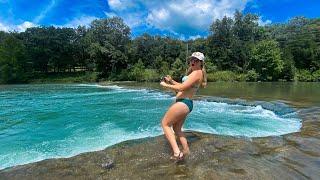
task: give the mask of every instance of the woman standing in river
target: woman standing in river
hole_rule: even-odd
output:
[[[193,107],[193,103],[192,99],[195,94],[200,86],[205,87],[207,82],[206,73],[204,63],[205,58],[203,53],[199,52],[194,52],[189,59],[189,67],[186,74],[182,79],[182,83],[179,83],[173,80],[170,76],[166,76],[163,81],[161,81],[160,85],[166,88],[173,90],[177,92],[176,96],[176,100],[174,104],[170,107],[164,116],[162,120],[162,127],[165,135],[169,142],[171,146],[173,151],[173,156],[170,158],[176,161],[180,161],[183,160],[185,155],[189,153],[189,147],[185,136],[181,129],[186,118],[188,114],[192,111]],[[177,136],[182,145],[183,149],[182,152],[178,146],[175,135]]]

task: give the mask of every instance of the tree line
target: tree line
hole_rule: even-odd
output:
[[[155,36],[146,33],[132,39],[130,28],[118,17],[93,20],[89,27],[81,26],[74,28],[62,28],[50,26],[28,28],[25,32],[0,32],[0,83],[23,83],[41,76],[47,77],[51,74],[69,74],[83,72],[95,72],[96,79],[148,81],[158,81],[161,75],[170,74],[177,79],[184,73],[187,65],[186,57],[195,51],[202,51],[206,56],[206,65],[209,81],[217,81],[221,80],[232,81],[320,81],[320,19],[309,19],[302,17],[295,17],[285,23],[259,26],[258,21],[259,17],[254,14],[246,14],[236,11],[233,18],[227,17],[220,19],[214,20],[209,29],[209,35],[205,38],[200,38],[193,40],[182,40],[169,37]]]

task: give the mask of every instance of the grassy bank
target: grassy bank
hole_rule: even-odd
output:
[[[74,72],[56,73],[40,74],[36,74],[29,78],[29,80],[19,83],[92,83],[102,81],[126,81],[149,82],[159,82],[164,73],[160,73],[154,69],[145,69],[135,72],[127,71],[123,71],[119,74],[115,75],[112,75],[107,78],[99,78],[97,72]],[[218,71],[212,72],[207,74],[207,78],[208,82],[252,82],[265,81],[260,79],[259,74],[252,70],[245,73],[239,73],[231,71]],[[320,82],[320,70],[316,71],[312,73],[308,71],[304,70],[296,71],[296,72],[293,78],[289,79],[280,79],[277,81],[281,81],[312,82]],[[184,73],[179,73],[179,75],[175,72],[170,71],[164,74],[170,74],[175,80],[180,81]]]
[[[87,82],[85,83],[97,82],[97,73],[93,72],[78,72],[76,73],[58,73],[40,74],[36,75],[36,76],[27,82],[31,83],[80,83]]]
[[[208,82],[247,82],[282,81],[286,81],[290,82],[294,81],[305,82],[320,82],[320,70],[316,71],[312,73],[308,71],[304,70],[296,71],[294,75],[288,76],[284,79],[273,80],[272,77],[262,77],[260,74],[253,70],[250,70],[245,73],[242,73],[230,71],[216,71],[207,73],[207,78]],[[139,69],[139,71],[132,72],[130,71],[123,71],[117,75],[113,75],[108,78],[103,80],[120,81],[127,81],[150,82],[158,82],[163,74],[168,74],[172,76],[176,81],[181,81],[181,79],[184,74],[182,71],[178,73],[173,71],[169,71],[165,73],[160,73],[154,69]]]

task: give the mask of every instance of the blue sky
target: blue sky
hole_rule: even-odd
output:
[[[120,16],[131,29],[133,38],[145,32],[165,36],[167,35],[183,39],[187,39],[206,36],[210,25],[214,19],[219,19],[224,16],[228,16],[232,17],[233,13],[237,9],[245,13],[257,13],[260,17],[259,23],[262,24],[285,22],[295,16],[303,16],[311,18],[320,17],[320,0],[170,0],[73,0],[0,0],[0,30],[7,31],[24,31],[26,28],[41,25],[53,25],[59,27],[76,27],[79,25],[89,25],[92,20],[96,19],[116,16]]]

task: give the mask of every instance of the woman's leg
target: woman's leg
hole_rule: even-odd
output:
[[[187,117],[183,118],[183,119],[179,121],[174,124],[173,125],[173,129],[179,140],[182,145],[183,149],[183,153],[185,154],[189,154],[189,147],[187,141],[187,140],[184,133],[182,131],[182,127],[184,122],[186,118]]]
[[[189,112],[189,110],[187,106],[184,103],[178,102],[171,106],[164,116],[164,117],[162,120],[162,127],[165,135],[169,142],[171,146],[175,156],[179,155],[180,150],[177,144],[175,136],[171,128],[172,125],[179,121],[183,120]]]

